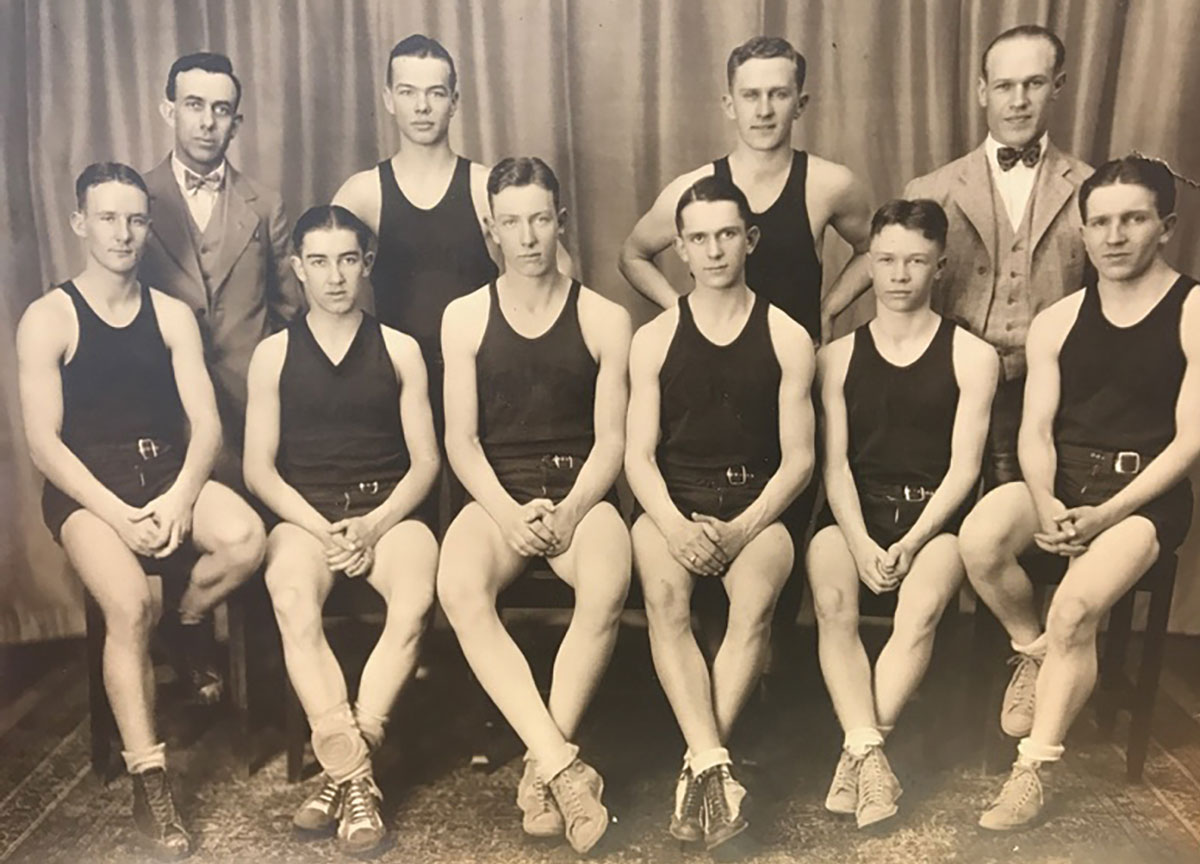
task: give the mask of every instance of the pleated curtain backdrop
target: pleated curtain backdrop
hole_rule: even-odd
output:
[[[207,49],[228,53],[244,85],[244,123],[229,155],[238,168],[282,193],[290,217],[330,197],[348,175],[395,151],[397,135],[380,99],[388,51],[402,36],[421,31],[442,40],[457,60],[462,98],[451,136],[457,150],[487,164],[509,154],[537,154],[548,160],[563,181],[573,246],[588,284],[628,306],[640,322],[652,311],[616,272],[618,245],[667,180],[731,149],[734,133],[719,108],[726,56],[734,45],[759,32],[786,36],[808,58],[810,104],[796,127],[796,144],[846,164],[865,179],[877,203],[900,193],[906,181],[968,151],[986,134],[974,92],[980,54],[993,35],[1018,23],[1045,23],[1066,41],[1068,81],[1050,129],[1055,143],[1093,164],[1135,148],[1167,159],[1180,173],[1200,177],[1200,118],[1193,104],[1200,87],[1200,56],[1191,48],[1200,29],[1200,3],[1187,0],[579,0],[183,0],[8,0],[0,5],[0,197],[0,273],[5,274],[0,312],[0,553],[0,642],[76,634],[83,626],[79,589],[40,521],[38,477],[26,457],[16,390],[13,333],[22,310],[50,284],[75,274],[83,260],[68,227],[73,178],[88,162],[113,158],[147,170],[168,152],[172,138],[158,111],[168,66],[181,53]],[[1200,633],[1200,543],[1195,535],[1185,549],[1173,628]],[[1200,274],[1200,192],[1181,189],[1179,235],[1170,252],[1176,267]],[[826,250],[826,274],[836,275],[848,253],[833,240]],[[869,303],[861,303],[838,322],[841,332],[870,316]]]

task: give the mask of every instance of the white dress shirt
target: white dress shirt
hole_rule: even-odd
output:
[[[189,190],[185,180],[185,175],[196,173],[184,165],[172,151],[171,160],[173,173],[193,220],[202,233],[206,228],[220,193],[205,186]],[[227,164],[223,159],[221,164],[204,178],[214,178],[223,188]]]
[[[1039,168],[1044,159],[1048,142],[1048,133],[1044,133],[1040,139],[1041,149],[1038,163],[1032,167],[1028,167],[1020,160],[1006,172],[1001,169],[998,160],[997,152],[1002,145],[989,134],[985,142],[985,148],[993,182],[1007,212],[1014,232],[1018,230],[1023,219],[1028,202],[1033,190]]]

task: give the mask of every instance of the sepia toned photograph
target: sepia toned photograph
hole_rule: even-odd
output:
[[[1200,860],[1200,65],[1200,4],[1191,0],[0,0],[0,772],[0,862],[271,862],[905,864],[1183,864]]]

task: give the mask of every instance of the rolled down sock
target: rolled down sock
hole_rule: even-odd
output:
[[[1010,643],[1014,651],[1040,660],[1045,658],[1047,649],[1045,632],[1029,643],[1022,645],[1017,644],[1014,640]]]
[[[1029,737],[1021,739],[1018,745],[1018,762],[1035,767],[1037,764],[1060,761],[1065,749],[1063,745],[1046,744],[1035,741]]]
[[[341,783],[371,774],[371,767],[367,743],[359,731],[348,703],[343,702],[324,714],[309,718],[312,734],[311,738],[314,754],[324,770],[335,782]]]
[[[878,728],[873,727],[860,727],[852,729],[846,731],[843,748],[853,756],[860,757],[865,755],[871,747],[881,746],[883,742],[883,737]]]
[[[690,763],[693,773],[698,777],[712,768],[721,765],[728,765],[733,763],[727,748],[719,747],[697,753],[691,755]]]
[[[136,774],[156,768],[166,769],[165,744],[160,742],[144,749],[129,751],[123,750],[122,754],[129,774]]]
[[[558,774],[572,764],[578,755],[579,749],[577,745],[567,742],[559,753],[555,754],[552,759],[542,760],[534,758],[537,775],[543,782],[548,783]]]
[[[362,706],[361,702],[355,704],[354,715],[357,726],[372,752],[377,751],[384,741],[385,735],[385,727],[389,718],[385,715],[375,714]]]

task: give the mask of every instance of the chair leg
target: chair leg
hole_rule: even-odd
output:
[[[1109,616],[1108,629],[1100,662],[1099,678],[1100,690],[1098,704],[1098,725],[1105,736],[1110,736],[1115,726],[1117,712],[1121,705],[1125,689],[1124,669],[1131,629],[1134,597],[1136,592],[1130,590],[1112,609]]]
[[[970,727],[976,729],[975,736],[980,757],[980,771],[985,774],[999,773],[1006,768],[1011,744],[1000,730],[998,721],[1004,684],[1000,672],[1005,643],[1003,627],[982,601],[977,599],[973,632],[972,661],[967,670],[969,679],[964,690],[969,695],[969,705],[976,706],[975,710],[967,712]]]
[[[297,695],[289,679],[285,681],[285,726],[287,777],[289,783],[295,783],[300,780],[303,772],[304,753],[308,734],[307,719]]]
[[[107,780],[111,762],[112,737],[115,730],[115,722],[105,688],[103,672],[103,654],[105,639],[105,623],[100,609],[93,599],[85,594],[86,637],[87,651],[91,765],[94,773],[103,780]]]
[[[1173,571],[1152,591],[1148,618],[1144,638],[1144,649],[1136,685],[1136,701],[1132,712],[1126,758],[1128,779],[1135,782],[1141,779],[1148,749],[1155,699],[1159,683],[1165,646],[1167,626],[1173,592],[1175,575]]]
[[[249,717],[249,703],[247,673],[246,616],[248,596],[243,592],[239,592],[227,599],[229,670],[229,694],[235,722],[234,745],[236,759],[247,777],[252,774],[253,762]]]

